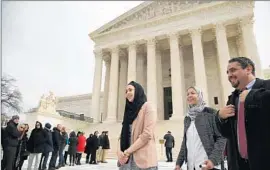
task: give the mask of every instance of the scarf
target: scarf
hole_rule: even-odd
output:
[[[201,90],[196,87],[189,87],[188,89],[192,88],[197,92],[198,96],[198,103],[195,105],[188,105],[187,111],[187,115],[192,119],[190,120],[195,120],[196,116],[204,110],[206,104],[203,99],[203,94]]]
[[[143,87],[139,84],[133,81],[132,81],[127,85],[132,85],[135,89],[134,99],[133,102],[129,102],[126,98],[126,101],[125,110],[122,125],[122,127],[120,141],[120,147],[123,152],[130,147],[131,143],[130,142],[131,133],[130,130],[130,126],[137,117],[140,110],[143,105],[147,100],[146,96],[144,92]]]

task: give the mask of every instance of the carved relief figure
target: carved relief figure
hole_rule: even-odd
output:
[[[46,98],[44,93],[41,97],[39,104],[38,111],[39,112],[44,112],[45,111],[47,106],[46,105]]]
[[[50,91],[49,94],[49,96],[45,97],[45,95],[42,95],[41,99],[40,100],[39,105],[37,110],[39,111],[37,112],[41,112],[45,113],[43,112],[50,113],[56,113],[56,107],[57,101],[55,96],[53,92]]]
[[[52,93],[50,90],[49,95],[46,99],[47,109],[45,109],[49,112],[56,112],[56,98],[53,93],[53,91]]]

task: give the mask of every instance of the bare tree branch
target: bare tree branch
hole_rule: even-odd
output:
[[[17,81],[15,79],[9,76],[5,75],[1,78],[1,101],[2,113],[7,114],[8,111],[14,111],[18,113],[22,110],[21,106],[20,105],[22,101],[22,96],[20,92],[16,86],[13,84]]]

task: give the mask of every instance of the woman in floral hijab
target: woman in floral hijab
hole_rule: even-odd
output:
[[[220,165],[223,160],[223,153],[226,143],[226,139],[222,137],[217,128],[215,122],[215,118],[216,110],[210,107],[206,107],[206,103],[204,101],[202,92],[199,88],[195,87],[189,87],[187,90],[187,104],[188,102],[187,111],[187,115],[184,121],[184,135],[181,148],[177,159],[176,166],[175,170],[180,170],[185,161],[186,162],[188,170],[200,170],[203,165],[203,170],[212,169],[220,169]]]

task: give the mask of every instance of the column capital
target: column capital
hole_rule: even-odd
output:
[[[223,30],[226,30],[226,24],[223,22],[218,22],[214,24],[214,28],[216,32]]]
[[[167,37],[171,39],[175,38],[179,38],[180,33],[178,32],[171,32],[167,34]]]
[[[151,38],[147,39],[147,45],[156,45],[157,40],[155,39],[157,38],[152,37],[154,38]]]
[[[197,27],[199,28],[195,28],[189,29],[189,32],[192,37],[195,36],[201,36],[202,32],[202,31],[201,27]]]
[[[119,48],[120,50],[119,46],[113,46],[110,48],[112,54],[115,53],[113,54],[118,53],[119,53]]]
[[[128,44],[127,44],[129,48],[135,48],[137,46],[138,42],[136,41],[130,41],[132,42],[128,42]]]
[[[239,19],[241,27],[242,26],[243,27],[244,26],[248,26],[252,27],[254,22],[254,17],[252,16],[247,16],[243,17]]]
[[[93,51],[95,55],[95,57],[101,57],[103,54],[103,52],[101,48],[97,48],[93,50]]]

